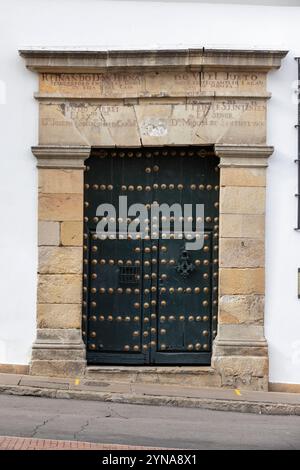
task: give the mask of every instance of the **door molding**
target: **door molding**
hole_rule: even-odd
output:
[[[77,375],[85,372],[84,348],[81,339],[80,313],[82,280],[83,166],[92,146],[107,147],[123,146],[127,147],[177,145],[215,145],[215,151],[220,159],[220,213],[219,326],[214,348],[212,365],[223,386],[266,390],[268,385],[268,353],[264,333],[265,210],[266,168],[273,148],[266,144],[266,109],[270,95],[267,90],[267,73],[279,67],[287,51],[204,49],[184,50],[114,51],[23,49],[20,53],[29,69],[39,74],[39,90],[35,96],[39,104],[39,144],[32,149],[38,160],[39,174],[39,253],[38,322],[37,339],[33,347],[31,373],[43,375]]]

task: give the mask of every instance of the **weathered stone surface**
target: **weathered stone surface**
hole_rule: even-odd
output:
[[[214,366],[221,377],[222,385],[223,387],[238,388],[250,390],[264,391],[268,391],[268,357],[255,357],[229,356],[231,357],[222,356],[214,358]]]
[[[219,324],[250,324],[263,325],[264,315],[264,308],[265,300],[263,295],[251,294],[253,295],[223,295],[219,300],[219,316],[218,318]]]
[[[112,384],[118,383],[135,384],[143,384],[145,387],[148,384],[188,386],[207,387],[220,387],[220,378],[212,368],[204,367],[183,367],[167,367],[161,366],[157,367],[131,366],[124,368],[117,366],[99,366],[95,367],[91,366],[87,368],[86,376],[90,379],[105,382]]]
[[[220,186],[231,186],[254,187],[266,187],[266,168],[233,168],[226,167],[221,169],[220,176]]]
[[[220,268],[220,282],[219,280],[220,295],[249,294],[264,294],[265,286],[265,275],[264,268],[251,268],[247,269],[227,268]]]
[[[134,106],[129,106],[105,105],[84,103],[76,104],[68,103],[47,105],[40,103],[40,144],[80,145],[123,146],[138,146],[141,144]]]
[[[33,360],[30,367],[30,375],[42,375],[52,377],[78,377],[83,376],[85,371],[86,365],[86,361],[56,360]]]
[[[49,275],[43,274],[39,275],[38,290],[38,303],[58,303],[62,304],[71,303],[69,304],[81,303],[82,281],[82,276],[74,274],[65,274]]]
[[[241,214],[223,214],[220,218],[220,237],[225,238],[242,238],[259,239],[263,240],[265,233],[265,216],[262,214],[257,215],[255,214],[249,214],[245,215]]]
[[[40,221],[39,220],[38,227],[38,242],[39,246],[58,246],[60,242],[60,227],[58,222]]]
[[[79,194],[40,194],[39,199],[39,220],[58,221],[72,220],[72,221],[76,220],[81,221],[83,216],[83,196]]]
[[[67,221],[61,223],[61,241],[62,245],[67,246],[82,246],[83,242],[83,223],[78,221]]]
[[[66,344],[78,347],[83,350],[83,346],[81,333],[81,329],[71,328],[65,329],[57,328],[47,329],[41,328],[43,329],[37,329],[37,338],[33,348],[39,348],[41,344],[44,345],[46,344],[49,348],[50,343],[56,345],[61,345],[65,346]],[[73,357],[71,356],[68,358],[70,359]],[[71,352],[68,353],[71,354]]]
[[[220,214],[265,214],[265,188],[257,187],[222,187],[220,191]]]
[[[40,103],[40,144],[80,145],[114,145],[118,146],[161,145],[179,145],[190,144],[199,145],[212,142],[230,144],[235,143],[264,144],[266,139],[265,117],[266,111],[265,101],[261,100],[242,99],[236,100],[228,98],[227,100],[189,99],[186,104],[145,104],[123,106],[118,104],[111,106],[94,103],[58,103],[46,104]]]
[[[220,258],[220,266],[226,268],[234,267],[238,268],[251,267],[263,267],[265,263],[264,246],[264,240],[257,240],[238,238],[233,239],[229,238],[220,238],[219,240],[220,252],[219,250]]]
[[[62,193],[66,194],[71,193],[83,194],[83,170],[79,169],[78,170],[70,169],[39,169],[39,192],[44,193],[52,193],[57,194]]]
[[[38,304],[37,309],[37,328],[81,328],[81,304]]]
[[[253,325],[245,324],[223,324],[218,324],[218,341],[230,343],[235,346],[244,343],[248,344],[251,348],[251,342],[253,346],[259,343],[263,347],[265,347],[265,342],[263,325],[251,324]],[[230,346],[230,344],[227,345]]]
[[[45,274],[80,274],[82,271],[82,247],[39,247],[39,253],[38,272]]]
[[[196,96],[204,92],[223,96],[247,93],[255,95],[266,92],[266,73],[253,73],[234,71],[229,72],[225,71],[200,72],[196,71],[150,71],[146,72],[137,71],[133,72],[113,72],[72,74],[68,73],[40,73],[40,93],[57,97],[116,98],[159,96]]]

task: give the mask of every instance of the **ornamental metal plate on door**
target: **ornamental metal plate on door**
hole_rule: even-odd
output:
[[[210,147],[188,147],[172,148],[163,147],[136,149],[94,149],[86,163],[85,182],[83,306],[83,334],[87,349],[88,362],[94,364],[210,364],[212,345],[217,329],[218,271],[219,175],[218,160]],[[172,210],[174,204],[204,205],[204,246],[200,249],[187,249],[186,238],[177,237],[172,231],[177,215]],[[152,203],[164,204],[171,208],[168,219],[171,229],[168,236],[164,231],[163,214],[151,219],[151,229],[148,233],[145,212],[135,210],[140,206],[131,206],[138,204],[150,210]],[[99,224],[110,221],[116,228],[116,232],[99,236]],[[127,215],[120,211],[120,196],[127,196]],[[127,233],[127,227],[134,223],[138,233],[135,237]],[[97,211],[100,205],[104,208],[115,207],[115,214]],[[191,217],[193,230],[196,226],[196,217]]]

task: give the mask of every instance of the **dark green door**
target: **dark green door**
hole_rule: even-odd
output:
[[[213,339],[216,333],[218,288],[218,239],[219,187],[218,160],[209,148],[174,148],[128,149],[95,150],[87,162],[87,170],[85,174],[85,218],[83,332],[87,347],[88,363],[111,364],[210,364]],[[150,235],[144,239],[133,239],[120,233],[114,238],[99,239],[96,234],[96,228],[99,221],[96,211],[99,204],[109,203],[118,208],[120,195],[128,197],[128,204],[143,203],[148,209],[155,200],[160,204],[204,204],[205,237],[203,250],[185,250],[185,239],[164,238],[161,216],[154,223],[159,235],[153,239]],[[129,216],[127,222],[131,222],[135,217]],[[115,220],[121,219],[118,212]]]

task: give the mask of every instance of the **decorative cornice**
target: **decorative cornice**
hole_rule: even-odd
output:
[[[40,168],[55,168],[76,169],[80,169],[84,168],[84,162],[90,155],[91,147],[87,146],[53,146],[41,145],[39,146],[32,147],[32,152],[38,160],[37,167]]]
[[[206,49],[205,47],[197,49],[143,50],[112,50],[66,49],[28,48],[19,50],[19,54],[26,60],[26,66],[31,70],[38,72],[96,72],[108,70],[128,70],[137,69],[142,70],[146,69],[191,70],[224,69],[266,71],[279,68],[283,59],[289,51],[275,50]]]
[[[228,157],[245,158],[249,158],[253,157],[258,158],[268,158],[273,154],[274,150],[274,146],[258,145],[246,145],[248,144],[242,145],[238,144],[234,145],[231,144],[227,145],[220,145],[216,144],[214,147],[216,155],[221,158]]]
[[[270,146],[262,145],[221,145],[215,144],[214,149],[216,156],[220,158],[220,167],[268,167],[268,158],[272,155],[274,151],[274,147]]]

